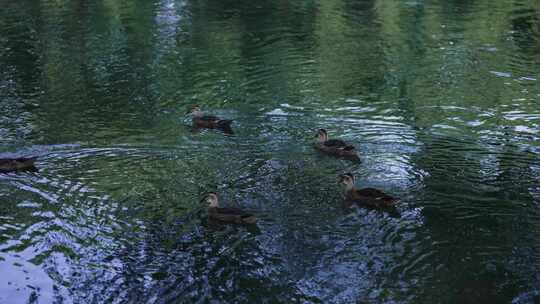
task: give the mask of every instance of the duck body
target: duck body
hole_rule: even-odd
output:
[[[14,158],[0,159],[0,173],[4,173],[16,171],[27,170],[35,169],[34,165],[36,160],[37,160],[37,157],[28,158],[22,157],[20,158]]]
[[[318,139],[314,146],[316,149],[327,154],[335,156],[348,158],[356,160],[359,160],[355,147],[346,143],[345,141],[337,139],[328,139],[328,135],[325,129],[319,129],[317,136]]]
[[[228,134],[233,134],[233,131],[231,127],[233,120],[222,119],[216,116],[208,115],[203,115],[203,114],[198,106],[194,106],[191,110],[187,112],[192,115],[192,121],[194,126],[198,128],[218,129]]]
[[[337,156],[348,157],[355,157],[357,156],[355,147],[347,144],[344,141],[336,139],[332,139],[323,142],[319,142],[315,143],[315,148],[325,153]]]
[[[215,116],[207,115],[203,116],[196,116],[192,118],[193,125],[199,128],[219,129],[226,133],[231,134],[233,133],[231,125],[233,121],[229,120],[221,119]]]
[[[346,192],[345,196],[347,201],[352,202],[370,207],[379,208],[384,208],[393,207],[397,200],[393,197],[377,189],[371,188],[365,188],[361,189],[352,189]]]
[[[363,206],[377,208],[389,208],[394,206],[397,201],[397,199],[387,194],[380,190],[373,188],[369,188],[357,189],[355,186],[355,178],[351,173],[347,173],[339,176],[340,182],[346,186],[345,193],[345,199],[349,207],[353,203]]]
[[[210,219],[217,220],[223,222],[233,223],[238,224],[255,224],[257,220],[253,214],[249,213],[237,208],[213,207],[208,207],[208,214]]]
[[[230,207],[219,207],[219,200],[217,194],[213,192],[209,192],[203,200],[204,201],[209,204],[207,211],[208,211],[208,219],[215,220],[226,223],[241,224],[255,224],[257,220],[253,214],[246,212],[238,208]]]

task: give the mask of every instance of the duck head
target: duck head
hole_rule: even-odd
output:
[[[202,114],[201,110],[199,106],[194,106],[185,114],[189,114],[196,117],[201,116],[202,116]]]
[[[351,190],[354,188],[355,182],[355,178],[353,174],[349,173],[345,173],[338,176],[339,182],[344,185],[345,185],[347,191]]]
[[[216,193],[212,192],[209,193],[208,192],[201,202],[204,202],[209,204],[209,207],[218,207],[219,205],[218,200],[218,196]]]
[[[328,140],[328,135],[326,130],[325,129],[322,129],[318,130],[316,137],[319,143],[320,142],[324,142]]]

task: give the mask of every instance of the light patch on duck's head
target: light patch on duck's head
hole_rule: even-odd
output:
[[[189,114],[190,114],[194,116],[198,116],[202,115],[202,113],[200,108],[197,104],[196,106],[194,106],[186,113]]]
[[[219,206],[218,201],[218,196],[216,193],[212,192],[211,192],[207,194],[206,195],[204,201],[209,204],[210,207],[217,207]]]
[[[326,130],[322,129],[321,129],[319,130],[318,131],[317,136],[315,137],[317,137],[319,142],[323,142],[328,140],[328,135]]]
[[[355,183],[355,178],[353,174],[349,173],[347,173],[339,175],[339,181],[346,186],[347,191],[348,190],[353,188]]]

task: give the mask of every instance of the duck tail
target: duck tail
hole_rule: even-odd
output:
[[[231,125],[233,121],[234,120],[220,120],[219,122],[218,120],[217,126],[226,133],[231,134],[233,134],[233,131]]]
[[[346,151],[351,151],[355,150],[355,147],[353,146],[349,146],[351,145],[344,147],[343,150]]]
[[[391,206],[393,206],[397,204],[399,200],[396,198],[392,197],[388,196],[390,197],[385,198],[385,203]]]

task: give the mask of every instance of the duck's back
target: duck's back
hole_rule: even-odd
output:
[[[214,129],[215,128],[220,129],[226,133],[233,134],[233,131],[231,127],[232,121],[233,120],[220,119],[219,117],[208,115],[204,115],[206,116],[194,117],[193,119],[193,123],[198,127]]]
[[[28,158],[22,157],[21,158],[11,159],[0,159],[0,172],[6,172],[20,170],[33,167],[35,162],[37,159],[37,157]]]
[[[356,154],[356,150],[353,145],[349,145],[344,141],[337,139],[332,139],[323,142],[319,142],[315,143],[315,148],[323,152],[328,154],[333,155],[340,157],[347,157],[353,160],[360,160]]]
[[[226,207],[210,207],[208,211],[210,218],[218,220],[227,222],[240,223],[254,223],[256,220],[254,215],[250,213],[244,211],[238,208]]]
[[[395,198],[385,193],[380,190],[373,188],[365,188],[352,191],[347,195],[348,199],[364,204],[377,207],[386,207],[391,206],[395,204],[396,200]]]
[[[201,121],[210,122],[214,122],[220,120],[218,117],[210,115],[206,115],[204,116],[198,117],[195,119],[197,119]]]
[[[335,139],[331,139],[326,141],[322,144],[327,147],[340,148],[349,146],[343,140]]]
[[[195,117],[194,116],[193,121],[197,126],[201,127],[205,127],[210,128],[215,127],[216,124],[219,120],[219,118],[215,116],[201,116],[199,117]]]

